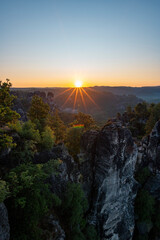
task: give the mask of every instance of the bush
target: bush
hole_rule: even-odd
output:
[[[97,235],[97,232],[94,226],[93,225],[90,225],[86,226],[84,233],[87,240],[98,240],[99,239]]]
[[[81,153],[80,152],[80,142],[83,131],[81,128],[77,128],[71,127],[72,128],[68,128],[67,131],[65,140],[66,146],[67,147],[69,152],[73,157],[77,162],[78,160],[77,154]]]
[[[1,180],[0,181],[0,203],[4,201],[9,195],[9,190],[7,185],[5,181]]]
[[[29,121],[22,124],[22,128],[20,129],[19,127],[19,133],[21,137],[27,140],[32,140],[38,143],[39,141],[40,143],[40,136],[39,132],[36,128],[35,124],[33,123],[29,120]]]
[[[3,150],[14,147],[17,145],[14,143],[13,142],[13,138],[0,129],[0,152]]]
[[[38,164],[36,165],[31,163],[29,164],[22,164],[14,169],[10,172],[7,179],[9,184],[9,188],[11,193],[11,198],[7,202],[7,206],[9,213],[11,228],[11,239],[22,240],[30,240],[32,239],[37,240],[41,239],[41,221],[46,214],[47,214],[53,203],[55,203],[55,207],[61,203],[57,196],[53,195],[50,190],[50,187],[48,183],[46,183],[46,179],[49,177],[50,173],[55,171],[53,162],[45,164]]]
[[[15,97],[14,95],[10,95],[10,88],[12,85],[9,81],[7,78],[5,83],[0,81],[0,127],[2,127],[12,122],[16,122],[17,120],[20,116],[17,112],[12,110],[11,108],[13,104],[13,99],[14,101]]]
[[[65,126],[58,113],[58,110],[56,110],[52,116],[50,116],[49,120],[49,124],[51,128],[54,132],[56,139],[56,143],[62,142],[64,140],[65,132]]]
[[[80,184],[73,183],[71,184],[72,183],[68,184],[66,193],[62,202],[61,213],[63,219],[64,217],[66,231],[67,233],[67,238],[71,240],[80,239],[85,240],[85,239],[84,235],[82,231],[83,231],[86,225],[86,221],[84,217],[84,213],[86,212],[87,208],[87,201],[84,195],[84,193],[80,185]]]
[[[34,97],[33,95],[31,106],[29,110],[28,115],[30,120],[35,123],[40,131],[43,131],[47,123],[48,117],[48,116],[50,109],[49,105],[43,102],[42,98],[36,95]]]
[[[155,201],[154,199],[146,190],[142,189],[137,195],[135,203],[135,211],[138,216],[138,221],[143,221],[147,223],[151,223],[152,215],[154,214],[155,208],[154,209],[155,205]]]
[[[136,175],[136,179],[140,184],[144,184],[147,180],[148,178],[151,174],[148,168],[146,167],[144,168],[138,172],[137,177]]]
[[[44,132],[42,132],[41,137],[41,145],[42,149],[44,149],[48,150],[52,149],[53,146],[55,142],[55,137],[52,130],[48,127],[46,127]]]

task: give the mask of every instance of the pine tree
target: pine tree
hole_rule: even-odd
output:
[[[48,104],[43,102],[42,98],[36,95],[34,97],[33,95],[31,106],[29,110],[28,115],[29,119],[37,125],[37,128],[41,131],[39,132],[43,131],[47,123],[48,118],[49,114],[50,108]]]
[[[56,143],[58,143],[64,140],[65,132],[65,127],[64,123],[61,119],[59,115],[58,111],[57,109],[51,117],[50,115],[50,126],[51,128],[54,132],[54,134],[56,138]]]

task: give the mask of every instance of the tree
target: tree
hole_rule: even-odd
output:
[[[146,123],[145,130],[146,128],[146,133],[149,134],[152,130],[155,124],[160,118],[160,103],[156,104],[151,104],[149,108],[150,115]]]
[[[83,131],[83,129],[74,127],[70,127],[72,128],[68,128],[66,134],[65,141],[66,147],[67,147],[69,152],[73,157],[77,162],[78,160],[77,154],[81,153],[80,152],[80,142]]]
[[[83,127],[87,130],[95,127],[95,123],[94,119],[90,116],[92,115],[81,113],[83,112],[79,112],[75,117],[75,122],[74,120],[73,125],[76,124],[80,124],[85,126]]]
[[[12,86],[8,79],[6,79],[6,82],[0,82],[0,151],[5,150],[3,149],[9,148],[15,146],[13,143],[12,135],[11,137],[8,132],[9,132],[8,125],[10,123],[15,123],[18,119],[21,116],[16,112],[11,109],[11,108],[13,104],[13,100],[16,98],[12,95],[10,95],[10,87]]]
[[[9,190],[6,182],[2,180],[0,180],[0,203],[4,201],[9,195]]]
[[[17,146],[15,147],[11,153],[11,159],[14,165],[15,165],[26,162],[30,162],[37,151],[37,147],[40,143],[41,141],[41,137],[39,132],[40,131],[36,129],[36,125],[32,122],[30,120],[24,123],[18,122],[15,124],[11,124],[10,126],[11,130],[17,133],[18,133],[19,137],[16,142]]]
[[[156,121],[155,117],[153,113],[151,113],[149,117],[149,118],[146,123],[145,128],[147,134],[151,134],[150,133],[152,130],[156,122]]]
[[[148,223],[152,222],[151,221],[153,213],[154,215],[155,208],[154,210],[155,205],[155,201],[154,199],[146,190],[142,189],[137,195],[135,203],[135,211],[138,216],[139,220],[140,221]]]
[[[147,181],[151,174],[151,173],[148,168],[149,167],[145,167],[139,171],[138,172],[135,177],[135,178],[140,184],[144,185],[146,181]]]
[[[53,146],[55,141],[55,137],[53,133],[53,132],[50,127],[46,127],[44,131],[44,132],[41,133],[41,148],[43,149],[50,150]]]
[[[67,187],[67,189],[64,198],[62,202],[61,211],[62,216],[65,216],[65,223],[67,231],[68,239],[73,240],[77,239],[81,240],[85,240],[84,234],[82,232],[86,225],[86,221],[84,217],[84,213],[86,212],[88,204],[83,191],[80,185],[80,184],[73,183],[69,183]]]
[[[28,116],[31,121],[35,123],[40,131],[44,131],[43,130],[47,124],[48,116],[50,109],[49,105],[48,104],[43,102],[42,98],[36,95],[34,97],[33,95],[31,106],[28,113]]]
[[[135,107],[134,109],[136,114],[139,118],[146,119],[148,117],[149,113],[148,111],[146,102],[141,102],[143,103],[138,103]]]
[[[14,101],[15,97],[14,95],[10,95],[10,88],[12,85],[8,79],[6,79],[6,82],[1,82],[0,80],[0,127],[6,126],[9,123],[17,121],[17,120],[20,116],[17,112],[12,110],[11,108],[13,104],[13,99]]]
[[[58,111],[57,109],[51,117],[50,115],[50,119],[49,124],[51,128],[54,132],[54,134],[56,138],[56,143],[58,143],[64,140],[65,132],[65,127],[64,123],[61,119],[58,113]]]
[[[55,173],[55,168],[54,161],[52,160],[45,164],[31,164],[33,163],[26,164],[22,164],[11,170],[6,180],[8,181],[9,189],[11,193],[11,197],[7,201],[6,203],[8,211],[9,211],[11,228],[11,239],[22,240],[30,240],[32,239],[37,240],[41,239],[42,230],[41,227],[41,221],[51,208],[53,204],[55,204],[54,200],[56,199],[56,204],[60,205],[60,201],[57,201],[58,197],[52,194],[50,190],[50,186],[46,181],[48,177],[49,177],[51,173]]]

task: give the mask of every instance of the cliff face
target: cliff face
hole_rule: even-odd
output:
[[[137,167],[138,166],[142,167],[144,166],[148,166],[151,171],[155,173],[159,171],[160,169],[160,121],[158,121],[155,125],[152,131],[148,136],[144,138],[140,144],[138,151]]]
[[[155,125],[149,137],[149,139],[147,149],[147,155],[148,161],[152,163],[153,165],[153,170],[160,170],[160,121],[158,121]]]
[[[5,203],[0,203],[0,240],[9,240],[10,236],[10,229],[8,219],[8,215],[7,210],[4,204]]]
[[[84,135],[82,140],[83,144],[83,152],[81,156],[85,161],[82,165],[81,171],[84,178],[84,189],[91,202],[90,211],[90,222],[98,225],[99,230],[102,240],[108,239],[113,240],[128,240],[132,238],[134,227],[134,213],[133,204],[136,193],[136,187],[137,185],[133,177],[134,173],[137,156],[137,148],[132,139],[130,131],[122,126],[120,122],[112,122],[111,124],[107,125],[99,132],[88,132]]]

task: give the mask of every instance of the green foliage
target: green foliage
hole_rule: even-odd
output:
[[[13,106],[13,101],[15,98],[15,96],[11,95],[10,94],[10,88],[12,85],[7,78],[5,83],[0,81],[0,127],[6,125],[11,122],[15,122],[20,116],[20,115],[11,109],[12,104]]]
[[[45,150],[49,150],[52,148],[55,141],[55,137],[52,130],[48,127],[45,128],[43,132],[42,131],[40,136],[39,130],[36,129],[36,125],[32,122],[30,120],[28,121],[29,122],[12,124],[10,127],[11,127],[12,131],[16,131],[19,135],[19,139],[17,141],[17,147],[12,151],[11,156],[12,161],[16,164],[25,163],[29,162],[33,159],[34,155],[37,151],[45,149]]]
[[[43,131],[45,127],[47,124],[48,116],[50,109],[49,105],[43,102],[42,98],[36,95],[34,97],[33,95],[31,106],[28,113],[29,119],[36,124],[37,128],[41,131]]]
[[[138,172],[137,177],[136,175],[136,179],[139,183],[144,184],[148,178],[151,174],[148,168],[146,167],[144,168]]]
[[[138,216],[138,221],[143,222],[143,221],[147,223],[150,223],[155,210],[154,208],[155,202],[154,198],[145,190],[143,188],[142,191],[141,189],[137,195],[135,203],[135,211]]]
[[[81,124],[85,126],[83,127],[87,130],[90,129],[95,128],[95,122],[93,118],[92,119],[91,115],[82,113],[83,112],[79,112],[79,113],[75,115],[75,122],[74,120],[73,124]]]
[[[41,232],[40,223],[42,219],[47,213],[52,206],[52,204],[54,201],[56,206],[60,204],[60,201],[57,196],[53,195],[52,194],[49,188],[49,184],[46,183],[46,179],[49,177],[49,173],[54,172],[54,166],[53,161],[46,165],[40,164],[34,165],[36,164],[22,164],[12,170],[9,174],[7,179],[9,184],[9,188],[11,193],[11,197],[8,201],[8,207],[10,216],[10,220],[12,228],[11,229],[11,239],[21,240],[24,239],[28,240],[32,239],[37,240],[41,239]]]
[[[84,234],[86,238],[86,240],[99,240],[98,235],[97,237],[97,232],[94,226],[93,225],[90,225],[86,226],[84,233]]]
[[[5,83],[4,81],[3,84],[0,80],[0,152],[5,149],[14,147],[16,145],[12,143],[13,140],[11,136],[9,135],[7,125],[12,122],[12,123],[16,122],[20,115],[11,109],[12,104],[13,106],[13,100],[16,98],[12,95],[10,95],[10,90],[11,84],[7,78]]]
[[[0,152],[5,149],[11,148],[16,146],[15,142],[14,144],[13,142],[13,138],[6,133],[5,131],[0,129]]]
[[[67,189],[64,195],[62,202],[62,204],[58,211],[60,214],[60,216],[63,221],[63,227],[66,233],[66,239],[71,240],[97,240],[99,239],[97,235],[97,233],[94,227],[95,226],[88,225],[86,220],[85,217],[86,212],[88,208],[88,203],[85,196],[83,191],[81,185],[76,183],[70,183],[67,185]]]
[[[69,152],[74,158],[76,160],[78,159],[76,155],[80,153],[80,142],[83,131],[81,128],[77,128],[71,127],[72,128],[68,128],[66,134],[65,142]]]
[[[9,195],[9,190],[6,182],[2,180],[0,180],[0,203],[4,201]]]
[[[146,119],[148,116],[149,115],[147,107],[147,103],[145,102],[141,102],[143,103],[139,103],[135,106],[134,111],[135,109],[135,113],[139,118],[143,119]]]
[[[148,119],[146,123],[145,130],[146,128],[146,133],[149,134],[150,134],[150,133],[152,130],[156,122],[156,121],[155,117],[153,113],[152,112]]]
[[[62,202],[61,214],[65,217],[65,223],[68,235],[67,238],[71,240],[80,239],[85,239],[83,234],[82,231],[85,227],[86,223],[84,216],[84,214],[87,209],[87,202],[80,184],[71,183],[73,184],[68,184],[67,190],[63,201]]]
[[[16,164],[18,163],[18,164],[31,161],[34,155],[37,151],[37,145],[40,144],[41,140],[41,137],[39,133],[39,130],[37,130],[35,124],[33,123],[30,120],[24,123],[17,122],[16,124],[11,124],[10,127],[11,129],[19,134],[19,138],[17,141],[17,145],[11,153],[11,157],[12,161]]]
[[[41,148],[44,149],[48,150],[52,149],[53,146],[55,142],[55,137],[53,133],[53,132],[50,127],[46,127],[44,131],[44,132],[41,133]]]
[[[150,111],[150,115],[147,121],[146,126],[146,133],[149,134],[152,130],[155,124],[160,118],[160,103],[156,104],[151,104],[149,111]]]
[[[150,134],[155,124],[160,118],[160,103],[156,104],[151,104],[149,105],[144,102],[142,103],[140,103],[135,106],[134,111],[132,111],[131,107],[128,107],[126,111],[127,113],[129,125],[129,129],[130,129],[134,137],[142,138],[145,134]]]
[[[49,124],[51,128],[54,132],[54,134],[56,138],[56,143],[58,143],[64,140],[65,132],[65,126],[58,113],[58,111],[57,109],[51,117],[50,115]]]
[[[18,130],[20,131],[18,132],[22,138],[26,139],[27,140],[32,140],[38,143],[39,141],[40,143],[40,136],[39,132],[36,128],[35,124],[30,121],[28,121],[22,124],[22,128]]]

